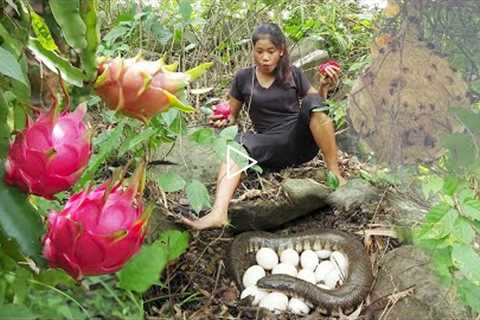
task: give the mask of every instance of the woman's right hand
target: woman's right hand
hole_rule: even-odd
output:
[[[214,127],[217,128],[222,128],[234,123],[234,120],[231,115],[226,119],[221,115],[217,115],[213,114],[208,117],[208,123]]]

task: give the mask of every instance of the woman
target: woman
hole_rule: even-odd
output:
[[[339,68],[332,66],[326,68],[326,76],[322,80],[318,91],[312,87],[302,72],[297,68],[290,65],[285,36],[276,24],[268,23],[257,27],[252,37],[254,66],[240,70],[236,74],[230,89],[229,102],[231,113],[230,118],[222,120],[217,117],[210,118],[210,123],[218,128],[235,122],[240,109],[245,104],[256,132],[237,135],[237,141],[245,147],[251,157],[258,161],[259,166],[276,170],[310,161],[317,155],[320,147],[322,151],[327,168],[337,176],[342,185],[346,181],[341,175],[338,167],[337,152],[333,124],[329,117],[322,112],[325,108],[321,101],[327,96],[329,90],[335,87],[338,79]],[[221,166],[217,181],[216,198],[213,208],[209,214],[195,221],[183,217],[182,222],[197,230],[211,228],[222,227],[228,223],[228,206],[241,179],[240,174],[227,178],[227,165],[225,161]],[[241,169],[231,160],[230,172],[237,172]]]

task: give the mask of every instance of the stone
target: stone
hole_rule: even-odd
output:
[[[326,199],[330,191],[328,188],[318,183],[311,179],[286,179],[281,186],[287,195],[289,199],[271,199],[265,200],[261,199],[252,201],[238,203],[231,206],[229,212],[230,223],[233,232],[242,232],[250,230],[268,230],[275,229],[288,222],[306,215],[314,211],[327,205]]]
[[[416,225],[420,222],[424,221],[425,216],[428,212],[430,210],[430,206],[428,202],[424,200],[421,202],[404,193],[401,193],[397,191],[397,192],[389,194],[387,198],[388,207],[392,209],[390,211],[391,213],[390,218],[392,223],[401,227],[410,227]]]
[[[329,56],[327,52],[323,50],[318,49],[297,60],[292,64],[303,70],[304,74],[314,87],[318,88],[319,82],[319,78],[317,74],[317,66],[329,59]]]
[[[340,210],[348,211],[361,206],[370,202],[378,201],[380,198],[380,191],[368,182],[359,178],[349,179],[346,185],[339,188],[328,196],[327,201],[330,205]]]
[[[380,269],[377,275],[376,283],[371,295],[371,302],[388,296],[393,293],[397,293],[410,288],[414,288],[413,294],[400,298],[389,311],[387,316],[384,315],[384,319],[395,320],[409,320],[413,319],[420,320],[454,319],[469,319],[469,318],[464,306],[456,299],[454,291],[444,287],[440,284],[429,264],[429,257],[419,249],[413,246],[402,246],[387,253],[380,262]],[[383,309],[377,311],[375,318],[376,320],[383,311]]]
[[[178,174],[187,181],[191,181],[192,179],[196,179],[205,184],[210,184],[215,182],[221,164],[221,160],[217,156],[211,145],[202,145],[190,140],[189,135],[179,137],[172,150],[172,143],[162,144],[155,152],[152,158],[156,160],[164,159],[175,163],[175,165],[163,165],[153,166],[149,169],[149,173],[154,179],[163,173],[171,171]],[[196,129],[195,127],[192,132]]]
[[[289,52],[290,60],[295,61],[300,59],[306,56],[310,53],[316,50],[321,49],[325,47],[325,39],[320,36],[316,36],[312,35],[301,39],[290,47]]]

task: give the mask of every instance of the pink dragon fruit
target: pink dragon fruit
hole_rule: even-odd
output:
[[[220,119],[228,119],[230,115],[230,107],[228,103],[228,102],[223,101],[212,107],[214,116],[220,117],[218,118]]]
[[[144,165],[142,164],[137,171],[128,187],[122,186],[121,182],[113,182],[105,183],[92,190],[86,190],[73,195],[68,201],[62,211],[50,213],[48,220],[48,231],[43,241],[43,255],[48,260],[50,267],[61,267],[74,278],[78,280],[84,276],[105,274],[117,271],[139,250],[144,239],[147,224],[151,209],[144,209],[139,190],[139,182],[144,174]]]
[[[318,71],[322,76],[326,76],[326,68],[332,66],[339,68],[341,68],[341,65],[335,60],[329,60],[324,63],[323,63],[318,66]]]
[[[14,141],[10,146],[5,166],[6,168],[5,180],[8,184],[15,185],[26,192],[50,199],[57,193],[68,189],[77,181],[88,162],[92,152],[90,132],[83,120],[86,110],[86,104],[80,104],[74,112],[64,112],[58,115],[56,102],[48,113],[42,113],[35,122],[28,118],[26,128],[16,136]]]
[[[136,118],[146,123],[157,114],[166,110],[171,106],[185,112],[191,112],[196,110],[182,102],[177,98],[189,82],[197,78],[213,65],[212,63],[205,63],[185,72],[174,72],[176,65],[165,65],[161,59],[157,61],[145,61],[138,56],[134,58],[126,59],[118,58],[101,62],[98,68],[99,75],[95,83],[96,92],[104,101],[109,108],[131,117]]]

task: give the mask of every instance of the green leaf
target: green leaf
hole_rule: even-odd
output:
[[[191,20],[191,16],[193,12],[193,9],[190,0],[181,0],[179,3],[179,11],[181,15],[183,20],[189,21]]]
[[[118,155],[119,157],[123,156],[126,152],[130,151],[134,151],[137,147],[146,141],[147,141],[156,134],[156,130],[150,127],[146,129],[137,134],[132,134],[126,141],[122,142]]]
[[[29,86],[28,81],[23,73],[20,65],[13,55],[8,51],[0,46],[0,73],[13,79],[19,81],[24,84],[28,87]]]
[[[49,51],[53,51],[58,50],[58,48],[55,42],[52,37],[49,29],[42,17],[38,15],[35,11],[31,10],[30,12],[32,21],[32,27],[37,39],[42,46],[44,48]]]
[[[455,242],[467,244],[471,244],[475,237],[475,232],[470,223],[468,220],[462,217],[459,217],[454,224],[452,232],[450,236],[450,241]]]
[[[424,182],[422,184],[422,191],[423,195],[427,198],[431,196],[432,195],[434,195],[441,190],[442,190],[443,183],[443,179],[441,177],[437,176],[428,176]]]
[[[231,126],[224,129],[220,132],[220,136],[226,139],[227,140],[234,140],[234,139],[238,132],[238,127],[236,126]]]
[[[453,262],[451,256],[451,248],[443,248],[441,249],[435,249],[432,253],[432,262],[443,284],[448,285],[451,283],[452,277],[452,273],[450,272],[450,268],[453,267]]]
[[[10,133],[10,129],[7,122],[8,116],[8,106],[2,92],[0,92],[0,159],[5,159],[8,152],[9,144]]]
[[[180,114],[180,111],[176,109],[172,108],[171,108],[165,112],[161,113],[161,115],[167,125],[167,126],[171,126],[172,124],[175,120]]]
[[[208,191],[204,184],[199,181],[194,179],[193,181],[186,186],[186,193],[192,207],[194,211],[198,213],[201,209],[211,207],[209,195]]]
[[[36,280],[44,284],[54,287],[60,284],[70,286],[75,284],[75,280],[68,275],[63,269],[45,269],[47,270],[42,270],[40,274],[36,276]]]
[[[44,230],[43,224],[40,217],[35,211],[28,201],[26,195],[16,188],[5,185],[3,177],[4,173],[3,165],[0,165],[0,242],[11,254],[18,255],[19,252],[22,255],[28,256],[35,260],[37,263],[41,263],[41,248],[40,243]]]
[[[463,278],[458,282],[458,293],[460,298],[464,303],[468,305],[476,312],[480,312],[480,286],[477,285]]]
[[[436,223],[451,209],[451,206],[446,203],[441,203],[431,208],[431,210],[427,213],[426,218],[426,222],[431,224]]]
[[[4,40],[2,45],[9,49],[14,55],[18,57],[22,55],[24,46],[22,42],[12,36],[10,32],[0,23],[0,37]]]
[[[37,316],[25,306],[24,305],[14,304],[8,304],[0,306],[0,320],[33,320],[38,319],[38,316]]]
[[[79,51],[87,47],[87,43],[86,36],[87,28],[84,21],[82,19],[80,13],[80,0],[49,0],[50,9],[56,21],[62,30],[66,41],[70,46]]]
[[[164,249],[168,254],[168,261],[173,261],[186,251],[188,247],[189,237],[189,233],[176,230],[166,230],[161,233],[158,238],[154,243],[154,245],[158,246]]]
[[[234,161],[236,165],[242,168],[246,167],[249,163],[249,159],[244,156],[248,156],[248,153],[244,147],[235,141],[230,141],[227,143],[227,147],[233,148],[235,150],[239,152],[237,152],[230,150],[229,154],[230,158]]]
[[[176,173],[170,171],[168,172],[162,173],[158,178],[158,182],[161,188],[166,192],[176,192],[181,190],[185,187],[186,183],[184,179]]]
[[[455,193],[459,185],[459,182],[457,178],[452,176],[448,176],[444,181],[443,188],[443,192],[448,195],[451,196]]]
[[[211,128],[201,128],[193,132],[190,136],[191,140],[197,142],[195,143],[204,144],[211,144],[215,138],[215,131]]]
[[[480,268],[478,267],[480,264],[480,257],[476,251],[469,245],[461,244],[453,245],[452,256],[454,266],[458,268],[463,274],[466,278],[473,282],[480,286]]]
[[[62,57],[61,57],[54,52],[46,50],[40,43],[36,38],[30,38],[28,43],[28,47],[32,52],[37,59],[45,64],[52,72],[57,73],[57,67],[63,79],[67,82],[79,87],[83,87],[83,80],[84,78],[81,70],[77,68],[72,66],[69,61]]]
[[[168,261],[168,252],[161,247],[154,244],[150,245],[143,245],[139,253],[138,253],[117,273],[119,280],[119,287],[128,290],[130,290],[142,293],[144,292],[159,279],[160,275]]]
[[[81,0],[81,16],[85,24],[86,28],[86,39],[87,43],[86,48],[82,49],[80,55],[83,69],[85,73],[85,80],[90,81],[95,79],[97,69],[96,60],[96,54],[97,50],[100,40],[100,26],[97,20],[97,6],[98,8],[97,0]]]
[[[117,26],[110,30],[103,38],[104,41],[107,42],[113,43],[119,38],[120,38],[127,33],[130,29],[129,27],[123,26],[119,25],[121,26]]]
[[[467,171],[475,165],[477,156],[476,152],[476,148],[471,136],[466,134],[460,133],[454,133],[449,135],[442,140],[442,145],[448,149],[448,156],[446,165],[448,169],[457,173],[461,174]]]
[[[93,179],[94,175],[97,170],[106,160],[110,156],[116,151],[121,142],[124,127],[127,120],[123,119],[115,128],[109,131],[106,131],[96,138],[93,145],[99,147],[96,154],[93,155],[89,162],[88,166],[83,173],[81,177],[75,186],[75,190],[77,191],[85,186],[89,181]]]
[[[480,221],[480,200],[474,199],[467,199],[462,203],[463,213],[465,216],[471,219]]]
[[[338,189],[339,183],[338,177],[329,170],[328,169],[327,176],[327,181],[326,179],[327,186],[328,186],[334,190]]]
[[[459,215],[456,210],[452,208],[436,223],[432,225],[432,228],[421,236],[421,239],[440,239],[445,237],[449,235],[453,230],[457,219]]]

